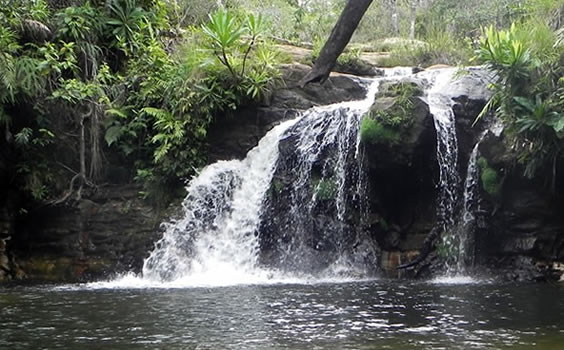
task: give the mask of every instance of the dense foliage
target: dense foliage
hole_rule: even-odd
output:
[[[510,144],[508,145],[524,168],[525,176],[532,177],[540,171],[551,178],[553,187],[557,176],[558,164],[562,161],[564,148],[564,48],[562,40],[562,10],[564,2],[552,2],[540,0],[529,1],[532,9],[527,16],[507,29],[497,30],[492,26],[484,28],[476,56],[496,73],[496,79],[491,86],[495,94],[484,113],[493,109],[506,126]]]
[[[76,1],[73,6],[60,8],[43,0],[25,2],[3,1],[0,13],[0,123],[5,131],[1,146],[11,149],[16,156],[11,183],[38,200],[57,202],[81,196],[82,190],[104,181],[130,181],[134,175],[145,184],[150,193],[160,196],[169,192],[206,162],[203,150],[208,127],[214,118],[223,116],[240,105],[263,98],[277,78],[276,52],[263,38],[267,24],[263,16],[217,9],[203,24],[188,21],[185,4],[175,1],[147,0]],[[204,21],[200,16],[194,21]]]
[[[104,182],[128,182],[135,179],[145,185],[146,193],[158,198],[178,188],[205,163],[204,147],[209,124],[226,117],[239,106],[263,99],[278,78],[278,52],[269,40],[296,43],[319,50],[345,4],[346,0],[225,0],[221,1],[199,0],[0,0],[0,126],[2,130],[0,167],[9,164],[9,184],[41,202],[57,203],[81,196],[82,192]],[[493,84],[496,94],[490,105],[506,122],[517,159],[525,165],[527,175],[532,176],[540,169],[555,175],[562,154],[564,122],[562,118],[563,92],[562,67],[564,0],[471,0],[464,2],[449,0],[404,0],[399,1],[374,1],[354,36],[348,52],[338,58],[341,65],[355,66],[364,51],[388,51],[378,62],[385,65],[465,64],[478,47],[477,62],[487,64],[500,78]],[[396,144],[412,122],[404,112],[413,106],[401,94],[396,97],[396,110],[381,111],[362,121],[361,134],[366,142]]]

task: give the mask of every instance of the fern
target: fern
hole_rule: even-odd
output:
[[[167,111],[163,109],[151,107],[145,107],[141,109],[141,111],[157,119],[168,119],[172,118],[172,115]]]
[[[41,76],[39,68],[40,60],[26,56],[23,56],[18,59],[16,63],[16,79],[19,86],[20,92],[28,96],[34,96],[40,94],[44,90],[45,84],[45,79]]]

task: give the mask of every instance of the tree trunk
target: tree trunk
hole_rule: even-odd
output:
[[[410,27],[409,38],[413,40],[414,38],[415,40],[415,32],[416,18],[418,1],[416,0],[411,0],[410,5]]]
[[[79,153],[80,165],[80,183],[79,188],[77,192],[77,200],[81,200],[82,191],[84,184],[86,181],[86,165],[85,154],[86,152],[85,127],[84,123],[87,115],[82,115],[80,119],[80,144],[79,149],[80,155]]]
[[[298,84],[302,87],[311,82],[318,82],[322,83],[326,81],[339,56],[343,51],[350,40],[360,21],[373,0],[349,0],[346,5],[341,14],[328,39],[322,49],[319,56],[312,69]]]

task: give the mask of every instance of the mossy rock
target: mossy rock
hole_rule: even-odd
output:
[[[401,138],[401,134],[399,130],[387,126],[377,119],[369,117],[365,117],[362,121],[360,129],[361,140],[366,143],[375,144],[383,144],[394,145],[399,143]]]
[[[392,84],[384,84],[368,114],[362,121],[360,130],[361,136],[361,140],[366,143],[395,145],[399,144],[405,135],[408,134],[414,123],[413,115],[418,97],[422,94],[421,88],[416,84],[412,82],[395,82]]]
[[[401,81],[385,82],[380,85],[378,93],[376,97],[378,98],[383,96],[388,97],[406,97],[406,98],[419,96],[423,96],[423,88],[413,81],[405,81]]]
[[[331,200],[335,198],[337,194],[338,190],[337,185],[332,178],[312,178],[312,184],[314,193],[317,199],[321,201]]]

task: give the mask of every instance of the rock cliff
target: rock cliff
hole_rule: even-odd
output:
[[[73,206],[42,207],[26,214],[19,212],[18,195],[11,192],[5,169],[9,161],[9,152],[4,149],[0,153],[0,175],[3,195],[0,199],[0,280],[25,278],[36,280],[75,281],[105,278],[119,272],[140,270],[142,263],[159,235],[159,224],[169,213],[155,210],[138,196],[139,188],[131,185],[110,185],[101,187],[96,193]],[[337,207],[329,206],[322,196],[332,195],[331,186],[316,178],[315,188],[324,189],[315,208],[307,243],[311,249],[303,251],[325,256],[328,265],[335,250],[328,240],[323,240],[323,229],[338,227],[359,258],[374,263],[374,272],[393,277],[426,276],[440,260],[436,253],[431,253],[424,264],[408,271],[397,271],[397,267],[416,258],[421,252],[436,220],[437,180],[436,135],[432,118],[424,96],[413,98],[413,124],[398,144],[362,144],[366,184],[365,213],[349,212],[340,225],[336,220]],[[472,254],[476,269],[512,280],[543,280],[560,278],[564,261],[564,200],[550,191],[542,181],[525,179],[508,154],[503,135],[488,132],[479,148],[480,152],[500,177],[500,194],[494,197],[480,186],[480,207],[478,224],[475,230],[475,249]],[[269,129],[281,121],[294,117],[311,107],[344,101],[362,99],[367,84],[355,76],[334,73],[325,85],[312,84],[301,90],[296,84],[308,70],[307,66],[294,64],[283,67],[285,84],[277,90],[261,105],[244,108],[213,126],[209,133],[209,161],[243,157]],[[472,69],[449,88],[454,110],[459,144],[459,174],[463,178],[471,151],[491,120],[472,125],[488,98],[487,75],[479,69]],[[284,235],[284,225],[290,224],[283,185],[293,170],[293,141],[291,137],[280,144],[281,162],[267,200],[269,204],[265,212],[272,219],[262,225],[262,262],[268,264],[279,257],[274,246]],[[415,77],[410,81],[420,87],[426,84]],[[386,105],[385,96],[380,96],[375,104]],[[351,204],[358,205],[359,199],[350,197]]]

